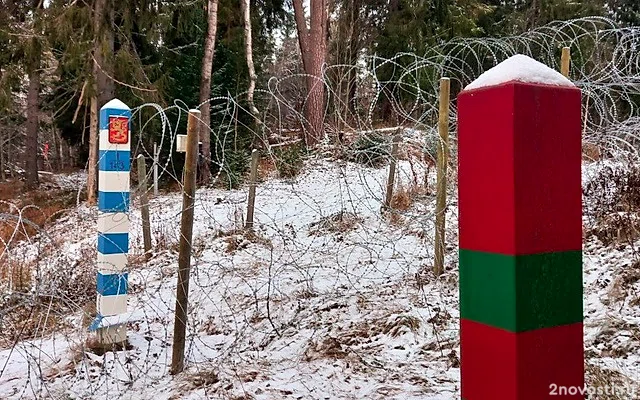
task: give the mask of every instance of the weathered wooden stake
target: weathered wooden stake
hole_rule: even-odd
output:
[[[561,62],[561,73],[566,77],[570,76],[569,75],[570,65],[570,58],[571,60],[570,51],[570,47],[563,47],[562,51]]]
[[[386,189],[386,193],[384,203],[384,208],[390,208],[393,195],[395,177],[397,161],[398,146],[402,138],[401,134],[399,129],[399,132],[394,136],[392,145],[391,156],[391,161],[389,171],[388,179]]]
[[[196,174],[198,150],[198,144],[200,111],[191,109],[189,113],[187,129],[187,141],[183,179],[183,202],[181,220],[181,232],[179,248],[179,255],[178,278],[176,294],[174,333],[171,373],[176,374],[181,372],[184,368],[184,356],[188,301],[190,267],[194,213],[194,204],[196,185]]]
[[[153,168],[154,190],[154,197],[158,197],[158,171],[159,155],[157,145],[158,144],[154,142],[154,159]]]
[[[248,199],[247,217],[245,227],[247,229],[253,229],[254,210],[255,204],[256,185],[257,175],[257,170],[259,158],[259,153],[257,149],[252,150],[252,152],[250,178],[249,194]]]
[[[149,260],[151,256],[151,236],[150,223],[149,206],[147,190],[146,166],[144,157],[141,153],[137,158],[138,184],[138,189],[140,193],[141,205],[141,212],[143,232],[143,237],[145,254],[145,258]]]
[[[447,167],[449,155],[449,146],[448,142],[449,130],[449,115],[450,79],[445,77],[440,80],[439,121],[438,125],[439,135],[439,145],[437,148],[437,179],[435,235],[435,249],[434,272],[436,276],[441,275],[444,270],[445,236],[445,231],[446,223],[445,219],[446,207],[447,181]]]

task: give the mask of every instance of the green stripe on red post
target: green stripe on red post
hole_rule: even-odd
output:
[[[462,318],[482,323],[512,332],[522,332],[537,329],[582,322],[583,318],[582,256],[581,251],[558,252],[519,256],[511,256],[493,253],[478,252],[460,249],[460,312]]]

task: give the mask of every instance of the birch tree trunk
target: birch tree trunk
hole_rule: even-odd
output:
[[[325,89],[322,74],[322,68],[325,62],[326,54],[326,43],[328,12],[326,0],[310,0],[310,27],[307,26],[302,0],[293,0],[294,13],[304,68],[307,75],[306,82],[308,95],[304,114],[307,122],[305,137],[307,147],[313,147],[324,137],[324,103]]]
[[[247,99],[251,113],[258,118],[259,111],[256,107],[254,101],[254,95],[257,77],[255,72],[255,68],[253,60],[252,47],[252,33],[250,13],[250,0],[242,0],[242,6],[244,25],[245,47],[247,63],[250,81],[247,95]]]
[[[204,53],[202,64],[202,70],[200,86],[200,95],[199,99],[202,125],[200,129],[200,140],[202,143],[202,154],[203,160],[200,171],[200,177],[202,184],[206,185],[210,183],[211,179],[211,174],[209,166],[209,161],[211,157],[210,137],[211,133],[210,122],[210,103],[208,102],[211,92],[211,81],[217,26],[217,16],[218,0],[208,0],[208,5],[207,9],[208,15],[208,24],[207,35],[205,40]]]

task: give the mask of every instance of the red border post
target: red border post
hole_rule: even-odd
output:
[[[581,119],[581,91],[560,74],[528,57],[517,55],[488,71],[458,95],[460,272],[461,350],[461,392],[464,400],[508,400],[583,399],[584,379],[582,292]],[[567,388],[566,395],[553,395],[555,386]]]

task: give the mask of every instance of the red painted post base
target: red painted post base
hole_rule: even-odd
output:
[[[578,389],[584,388],[583,338],[583,324],[579,323],[518,333],[514,333],[472,321],[461,319],[461,342],[465,344],[461,348],[461,385],[462,398],[468,400],[516,400],[569,399],[585,399]],[[564,387],[563,394],[574,393],[574,395],[560,395],[560,387]]]

